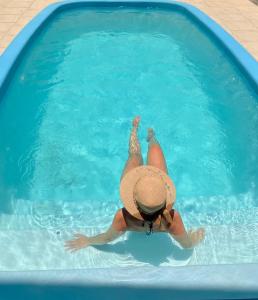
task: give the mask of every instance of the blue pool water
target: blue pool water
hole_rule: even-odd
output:
[[[120,266],[148,264],[155,265],[173,265],[248,262],[258,262],[257,222],[258,210],[257,186],[258,180],[258,97],[242,73],[221,46],[186,15],[178,11],[165,11],[152,8],[147,9],[74,9],[60,13],[40,32],[26,51],[0,103],[0,224],[2,244],[9,243],[10,231],[14,237],[14,248],[19,250],[8,260],[8,254],[0,261],[0,269],[24,269],[81,267]],[[176,245],[170,247],[171,240],[163,234],[149,238],[135,234],[124,237],[116,244],[102,248],[90,248],[78,254],[84,259],[83,263],[68,256],[62,249],[63,241],[77,229],[89,235],[107,228],[116,210],[122,206],[119,197],[119,180],[127,157],[129,133],[132,117],[139,114],[142,119],[139,132],[144,159],[146,160],[147,145],[145,138],[148,127],[153,127],[165,153],[169,172],[177,188],[177,207],[188,228],[202,226],[206,227],[207,235],[205,241],[194,251],[180,251]],[[43,241],[50,260],[41,260],[36,254]],[[158,258],[155,248],[158,243],[163,243],[165,251]],[[29,234],[35,242],[24,246],[23,241]],[[60,255],[65,257],[65,261],[57,262]],[[146,251],[151,252],[146,261]]]

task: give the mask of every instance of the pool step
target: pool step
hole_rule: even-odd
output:
[[[127,233],[115,241],[107,245],[95,247],[90,247],[73,254],[69,253],[64,250],[64,242],[72,238],[75,231],[90,236],[103,232],[103,228],[59,229],[4,230],[0,230],[0,242],[2,250],[0,260],[0,270],[34,270],[57,269],[94,268],[137,266],[174,266],[195,265],[218,264],[245,263],[258,263],[258,224],[249,225],[221,226],[206,226],[206,238],[200,245],[193,250],[185,249],[181,249],[176,242],[172,240],[168,234],[161,233],[150,236],[140,233]]]
[[[87,208],[79,210],[82,212],[73,213],[72,210],[67,212],[59,211],[57,210],[51,213],[51,211],[34,210],[28,211],[24,211],[23,214],[0,214],[0,230],[33,229],[55,229],[70,228],[101,227],[106,228],[112,221],[116,208],[91,212]],[[245,209],[229,211],[222,211],[218,213],[214,212],[213,214],[195,213],[182,214],[184,222],[187,228],[194,226],[198,226],[200,224],[204,226],[218,226],[223,225],[227,226],[240,224],[244,225],[252,224],[254,220],[258,220],[258,208],[254,208],[250,209]]]

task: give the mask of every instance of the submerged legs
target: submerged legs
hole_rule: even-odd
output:
[[[132,169],[141,165],[143,165],[143,160],[141,152],[141,149],[137,134],[139,124],[140,120],[140,117],[135,117],[133,121],[133,125],[130,136],[129,141],[129,156],[124,167],[120,180],[122,180],[123,176]]]
[[[130,134],[129,143],[129,156],[126,162],[121,176],[121,181],[125,174],[134,168],[143,165],[143,161],[140,144],[138,139],[137,132],[140,120],[140,117],[135,117],[133,121],[133,126]],[[151,128],[149,128],[147,138],[148,145],[147,164],[158,168],[167,173],[168,173],[165,158],[161,147],[155,136],[154,130]]]
[[[161,147],[155,136],[154,130],[151,128],[148,129],[147,142],[149,143],[148,147],[147,164],[158,168],[167,173],[168,173],[167,167],[164,155]]]

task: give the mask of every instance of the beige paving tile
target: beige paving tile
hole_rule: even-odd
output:
[[[257,50],[255,51],[254,49],[253,51],[249,51],[249,53],[254,59],[258,60],[258,51]]]
[[[19,16],[20,15],[0,15],[0,22],[5,22],[3,23],[12,22],[16,22],[18,20]]]
[[[5,48],[1,48],[0,46],[0,55],[4,52]]]
[[[258,45],[258,32],[256,31],[241,30],[239,31],[233,31],[233,34],[235,37],[243,42],[257,42]]]
[[[254,52],[249,53],[257,60],[258,60],[258,51]]]
[[[204,1],[202,0],[190,0],[186,1],[183,2],[190,4],[194,6],[198,6],[197,5],[202,3]]]
[[[5,0],[0,0],[0,6],[4,7],[10,2]]]
[[[204,10],[208,13],[212,15],[224,15],[239,14],[239,11],[234,7],[229,8],[227,7],[209,7],[205,5],[206,6],[202,6]]]
[[[22,29],[20,25],[14,24],[8,31],[8,35],[13,36],[17,35],[21,30]]]
[[[245,47],[251,51],[253,51],[257,52],[258,50],[258,43],[256,42],[246,42],[245,45]]]
[[[31,6],[32,9],[41,9],[47,6],[50,2],[51,1],[43,0],[36,0]],[[52,3],[54,2],[53,0]]]
[[[1,19],[1,15],[19,15],[25,12],[26,10],[26,8],[15,8],[9,7],[5,7],[1,9],[0,10],[0,17]]]
[[[258,16],[251,18],[249,17],[248,19],[251,24],[256,28],[257,31],[258,27]]]
[[[258,9],[257,11],[253,11],[247,14],[248,19],[257,19],[258,17]]]
[[[253,24],[257,29],[258,25],[258,15],[254,15],[252,16],[248,16],[249,21],[252,23],[253,23]]]
[[[29,17],[21,16],[20,18],[16,23],[16,25],[19,25],[22,29],[27,23],[28,25],[29,21],[33,18]]]
[[[40,11],[40,9],[32,9],[28,10],[25,12],[23,14],[24,17],[31,17],[32,18],[37,15]]]
[[[242,3],[243,4],[238,4],[237,7],[238,10],[244,12],[252,13],[254,11],[258,10],[258,6],[254,5],[252,2],[248,1],[247,0],[244,4]]]
[[[11,1],[7,6],[7,7],[20,8],[27,8],[31,7],[31,6],[33,3],[33,1],[26,1],[20,0],[22,1]]]
[[[249,21],[242,21],[228,20],[223,20],[223,24],[224,24],[229,28],[232,30],[248,30],[252,31],[256,29],[255,25],[251,22]]]
[[[6,48],[10,43],[13,39],[15,37],[11,36],[8,35],[6,36],[0,40],[0,48],[4,48],[2,47]]]
[[[217,8],[218,6],[218,1],[206,1],[205,4],[206,5],[209,7],[213,7]],[[229,1],[225,0],[223,3],[223,7],[226,8],[230,9],[232,7],[232,3]]]
[[[233,13],[235,14],[231,13],[230,14],[222,13],[224,14],[220,13],[222,14],[216,14],[215,16],[224,21],[225,20],[230,20],[240,22],[238,21],[243,22],[248,21],[247,17],[241,14]]]
[[[238,6],[244,4],[244,5],[250,0],[241,0],[243,1],[239,0],[241,1],[237,0],[218,0],[215,2],[222,6],[224,6],[226,4],[233,6]],[[206,0],[206,2],[210,2],[210,0]]]
[[[0,20],[0,32],[5,32],[9,30],[13,24],[14,23],[2,23]]]

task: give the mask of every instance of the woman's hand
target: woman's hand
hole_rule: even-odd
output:
[[[191,241],[191,247],[193,247],[200,243],[204,238],[205,236],[205,232],[204,228],[200,228],[198,229],[194,231],[195,230],[190,230],[188,231],[188,235]]]
[[[67,241],[66,240],[65,246],[66,250],[73,252],[77,251],[90,245],[90,238],[85,236],[81,234],[76,234],[74,235],[75,239]]]
[[[106,232],[99,234],[95,236],[88,237],[81,234],[75,234],[75,239],[68,241],[66,241],[65,246],[66,249],[71,251],[72,252],[76,251],[91,245],[93,246],[96,245],[102,245],[110,242],[114,240],[123,234],[126,230],[127,226],[123,216],[122,210],[120,208],[116,213],[113,220],[112,224]]]

